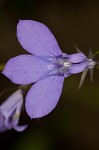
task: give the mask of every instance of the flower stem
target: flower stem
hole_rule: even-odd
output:
[[[94,53],[93,56],[95,56],[99,54],[99,51],[98,51]]]
[[[0,64],[0,72],[4,69],[5,65],[6,64]]]

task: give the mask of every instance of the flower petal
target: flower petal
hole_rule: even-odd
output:
[[[78,73],[83,72],[86,67],[86,62],[81,62],[83,63],[76,64],[72,64],[72,65],[69,71],[71,74],[75,74]]]
[[[7,130],[7,129],[4,124],[4,118],[2,114],[0,112],[0,132],[3,132]]]
[[[22,90],[20,89],[16,91],[12,94],[1,104],[0,109],[1,114],[4,116],[5,120],[9,120],[8,119],[11,115],[16,109],[17,108],[18,110],[19,107],[22,108],[23,101],[23,97]]]
[[[68,55],[68,61],[72,63],[77,63],[81,62],[85,60],[85,58],[88,58],[81,52],[77,53]]]
[[[16,131],[21,132],[25,130],[28,126],[29,125],[19,125],[21,126],[17,126],[13,127]]]
[[[0,128],[3,126],[4,122],[4,118],[0,112]]]
[[[29,91],[26,97],[26,103],[25,103],[27,114],[32,118],[39,118],[44,116],[48,114],[54,109],[57,104],[62,91],[63,84],[64,78],[63,76],[49,76],[51,77],[47,77],[35,83]]]
[[[49,29],[43,24],[39,22],[30,20],[20,20],[17,26],[17,36],[20,43],[23,48],[32,54],[36,55],[34,56],[39,56],[43,57],[55,55],[56,56],[61,55],[62,53],[55,38]]]
[[[21,55],[16,57],[15,57],[9,60],[6,65],[2,73],[7,77],[13,82],[17,84],[29,84],[35,82],[46,75],[49,70],[48,69],[48,62],[47,62],[40,58],[32,55]]]

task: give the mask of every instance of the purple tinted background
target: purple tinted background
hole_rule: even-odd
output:
[[[99,149],[99,97],[99,71],[95,69],[94,80],[93,85],[91,85],[88,74],[83,86],[78,93],[76,90],[80,79],[80,74],[75,75],[68,77],[65,81],[62,95],[58,104],[54,111],[47,116],[41,119],[36,119],[31,121],[25,114],[21,118],[21,123],[29,122],[30,126],[24,133],[16,133],[15,131],[11,131],[4,133],[0,133],[0,143],[3,148],[8,145],[7,149],[14,150],[20,149],[23,150],[33,150],[31,149],[40,150],[55,150],[59,149],[66,150],[66,149],[71,150],[88,150]],[[0,63],[5,62],[12,57],[22,54],[26,54],[26,53],[19,43],[16,37],[16,26],[19,19],[27,19],[36,20],[45,24],[46,24],[55,36],[63,52],[70,54],[76,52],[72,45],[75,44],[80,47],[87,56],[90,44],[93,46],[93,52],[99,49],[99,2],[95,1],[77,1],[70,0],[64,1],[46,1],[12,0],[1,0],[0,3]],[[16,87],[16,85],[11,83],[9,80],[2,75],[0,75],[0,92],[6,88],[11,87]],[[0,101],[1,103],[4,99],[3,97]]]

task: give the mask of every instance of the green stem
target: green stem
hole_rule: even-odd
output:
[[[0,72],[4,69],[5,65],[6,64],[0,64]]]
[[[99,51],[98,51],[94,53],[93,56],[95,56],[99,54]]]

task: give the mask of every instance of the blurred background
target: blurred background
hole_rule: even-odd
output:
[[[80,80],[81,74],[74,75],[69,77],[65,79],[63,91],[61,97],[57,106],[50,114],[40,119],[35,119],[31,120],[25,113],[21,117],[20,124],[28,123],[29,125],[28,129],[22,133],[18,133],[14,130],[8,131],[4,133],[0,133],[0,149],[4,149],[6,148],[12,150],[99,150],[99,70],[94,70],[94,80],[92,85],[90,82],[89,74],[88,73],[83,85],[81,89],[77,92],[77,88]],[[84,1],[76,0],[71,0],[61,1],[56,0],[51,1],[25,0],[0,0],[0,63],[6,63],[10,58],[18,55],[27,53],[21,46],[18,41],[16,35],[16,26],[20,18],[21,19],[29,19],[38,21],[43,23],[47,25],[55,36],[59,44],[62,51],[69,54],[76,52],[73,46],[75,43],[87,56],[90,45],[93,49],[93,53],[99,50],[99,1],[83,0]],[[15,87],[18,85],[11,83],[9,79],[0,74],[0,92],[8,88]],[[0,104],[2,100],[0,97]],[[98,55],[96,59],[99,59]]]

